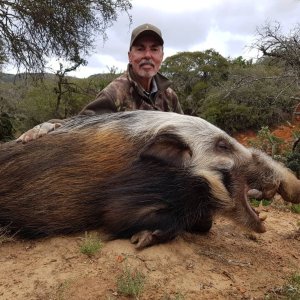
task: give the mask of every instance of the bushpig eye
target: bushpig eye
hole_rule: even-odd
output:
[[[217,150],[224,151],[230,151],[231,147],[229,143],[225,140],[224,139],[220,139],[220,141],[219,139],[216,145]]]

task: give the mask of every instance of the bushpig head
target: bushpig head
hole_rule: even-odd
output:
[[[210,229],[214,215],[218,213],[229,217],[238,223],[257,232],[265,232],[264,223],[248,203],[248,194],[257,194],[264,197],[271,197],[277,192],[281,194],[285,200],[296,203],[300,203],[300,191],[299,180],[283,166],[257,150],[247,149],[220,129],[200,118],[170,113],[147,111],[134,111],[89,117],[76,117],[52,133],[27,144],[5,143],[0,149],[0,225],[10,224],[11,228],[28,237],[66,233],[102,227],[115,238],[131,238],[132,242],[139,248],[170,240],[183,230],[194,232],[205,232]]]

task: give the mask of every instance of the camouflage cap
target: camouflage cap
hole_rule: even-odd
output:
[[[152,35],[156,36],[162,46],[164,43],[164,41],[162,37],[162,33],[161,33],[160,29],[153,25],[149,24],[145,23],[147,24],[143,24],[135,28],[132,32],[130,44],[130,48],[131,48],[136,39],[142,35],[147,34],[147,33]]]

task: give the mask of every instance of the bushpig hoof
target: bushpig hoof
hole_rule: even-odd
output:
[[[154,232],[147,230],[143,230],[145,231],[141,231],[135,234],[131,237],[131,243],[136,244],[135,247],[137,249],[142,249],[146,247],[150,246],[157,243],[157,240],[155,236],[157,234],[161,231],[157,230],[154,231]]]

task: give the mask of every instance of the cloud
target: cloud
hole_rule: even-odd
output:
[[[292,28],[299,22],[300,8],[300,0],[208,0],[204,1],[186,0],[132,0],[133,8],[130,12],[133,22],[130,26],[127,14],[123,13],[119,15],[118,19],[107,31],[107,39],[104,43],[101,35],[97,38],[94,49],[88,59],[88,65],[79,69],[72,74],[79,77],[86,77],[96,73],[107,72],[108,67],[116,67],[120,70],[125,70],[128,60],[127,55],[131,32],[134,27],[144,23],[151,23],[159,27],[162,31],[165,42],[165,57],[184,51],[201,51],[212,48],[225,57],[229,56],[233,58],[241,55],[247,58],[254,57],[258,53],[249,52],[249,47],[255,37],[257,27],[261,27],[267,21],[279,21],[287,33]]]

